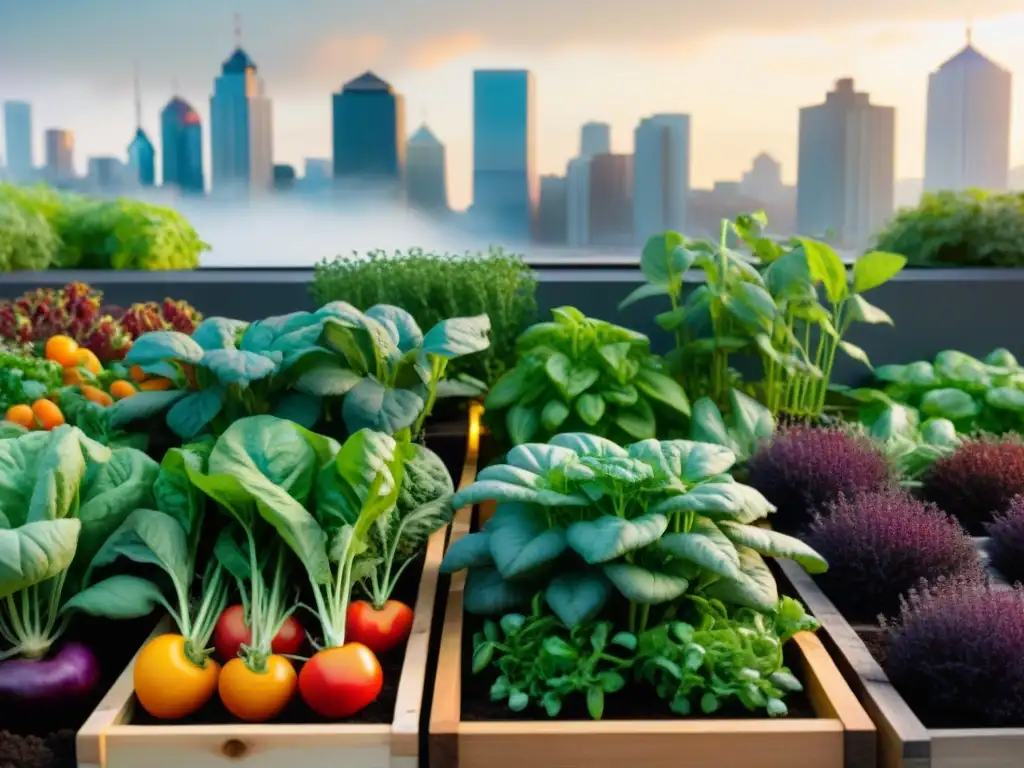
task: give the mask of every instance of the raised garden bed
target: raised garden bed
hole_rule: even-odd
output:
[[[286,710],[278,722],[266,724],[234,723],[218,704],[210,705],[185,722],[160,723],[153,720],[139,707],[133,689],[133,658],[77,735],[78,765],[84,768],[125,768],[143,764],[156,768],[189,765],[197,768],[240,762],[262,766],[296,765],[309,766],[338,766],[411,768],[419,764],[421,716],[440,566],[449,529],[435,531],[428,542],[418,583],[410,579],[415,598],[415,620],[405,649],[396,649],[397,686],[383,691],[380,699],[357,716],[357,722],[311,722],[307,712]],[[471,483],[476,475],[479,439],[479,411],[472,408],[460,485]],[[170,623],[163,623],[154,634],[171,631]],[[382,658],[387,676],[388,661]]]
[[[471,619],[463,612],[464,571],[452,575],[444,620],[429,729],[429,763],[432,768],[515,768],[550,765],[595,768],[633,764],[654,768],[680,765],[681,754],[689,768],[756,765],[768,768],[869,768],[875,765],[875,728],[818,639],[806,631],[794,636],[794,668],[801,670],[806,692],[804,704],[793,701],[794,716],[779,719],[699,717],[688,718],[577,720],[481,719],[490,704],[484,691],[481,701],[469,702],[464,693],[480,688],[466,681],[464,629]],[[453,519],[450,545],[473,529],[474,509],[461,508]],[[487,503],[480,505],[481,516],[494,513]]]
[[[820,632],[837,665],[878,728],[878,755],[880,768],[1018,768],[1024,759],[1024,728],[928,728],[890,682],[876,656],[882,646],[884,630],[877,626],[850,624],[810,575],[788,561],[779,561],[779,567],[795,593],[822,625]]]

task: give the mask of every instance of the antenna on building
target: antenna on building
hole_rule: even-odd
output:
[[[241,47],[242,39],[242,18],[240,13],[236,12],[234,15],[234,35],[236,47]]]
[[[424,104],[421,108],[422,118],[422,122],[425,126],[428,124],[427,113],[427,108]]]
[[[136,123],[137,128],[141,128],[141,116],[142,112],[141,101],[141,93],[139,79],[138,65],[137,61],[133,61],[133,79],[134,99]]]
[[[179,82],[176,77],[172,81],[172,91],[174,96],[179,96]]]

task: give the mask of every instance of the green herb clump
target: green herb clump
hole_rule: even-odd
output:
[[[876,239],[878,249],[905,255],[912,266],[949,267],[1018,267],[1024,265],[1024,193],[997,193],[979,190],[968,190],[961,192],[943,192],[924,195],[918,207],[900,210]]]
[[[533,319],[536,313],[535,278],[521,257],[494,248],[485,254],[436,254],[414,249],[404,253],[388,254],[382,251],[325,261],[315,267],[311,292],[318,306],[337,301],[345,301],[364,311],[377,304],[397,305],[408,311],[421,328],[429,328],[448,318],[486,314],[490,318],[492,343],[490,349],[471,358],[453,361],[449,375],[466,374],[491,384],[515,363],[515,338]]]
[[[62,386],[62,368],[58,363],[26,355],[0,351],[0,413],[5,412],[11,405],[28,404]]]
[[[665,436],[681,430],[690,414],[690,403],[682,386],[663,372],[660,360],[651,354],[649,339],[644,335],[601,320],[588,318],[572,306],[553,309],[554,322],[537,323],[524,331],[515,344],[519,358],[515,367],[498,380],[487,397],[485,417],[500,439],[515,444],[546,439],[560,432],[584,431],[621,442]]]
[[[9,200],[5,200],[0,188],[0,272],[6,272],[22,270],[43,270],[49,268],[60,246],[60,240],[47,220],[38,213],[24,208]]]

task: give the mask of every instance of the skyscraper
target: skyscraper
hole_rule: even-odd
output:
[[[405,163],[405,118],[403,97],[395,92],[390,84],[368,71],[345,84],[340,92],[333,95],[333,131],[334,177],[383,186],[397,191],[400,187]]]
[[[432,212],[444,212],[449,210],[446,179],[446,148],[430,130],[427,126],[423,124],[408,141],[406,156],[406,184],[409,204],[422,210]]]
[[[231,191],[237,192],[268,191],[271,187],[273,178],[272,139],[272,103],[265,93],[264,83],[257,73],[256,65],[241,47],[237,47],[223,64],[221,75],[216,78],[211,103],[211,131],[212,185],[214,192]]]
[[[4,105],[4,119],[5,153],[8,177],[15,182],[29,181],[33,175],[32,130],[31,107],[27,102],[7,101]]]
[[[557,175],[543,175],[540,179],[540,193],[537,218],[536,239],[539,242],[563,245],[567,242],[567,177]]]
[[[635,242],[643,243],[652,235],[669,230],[684,232],[686,228],[686,213],[690,182],[690,116],[685,114],[661,114],[641,120],[634,133],[635,148],[633,198],[633,232]]]
[[[476,70],[474,74],[473,213],[490,231],[502,237],[515,240],[528,240],[531,234],[537,197],[535,88],[532,74],[524,70]]]
[[[769,203],[776,201],[784,194],[784,186],[782,182],[782,171],[781,164],[767,153],[762,152],[754,158],[751,169],[743,174],[740,186],[742,193],[760,202]]]
[[[629,246],[633,241],[634,159],[632,155],[604,153],[589,158],[589,243],[596,246]]]
[[[895,108],[871,105],[869,94],[855,92],[853,79],[845,78],[837,81],[834,90],[828,93],[824,104],[801,108],[799,122],[797,227],[800,234],[819,237],[831,233],[834,242],[845,249],[864,246],[892,214],[894,205],[895,125]]]
[[[89,157],[87,163],[87,174],[86,179],[88,188],[92,191],[104,194],[119,194],[124,191],[124,187],[126,171],[125,163],[117,157]]]
[[[973,187],[991,190],[1005,190],[1009,182],[1012,75],[974,48],[968,32],[967,44],[962,50],[943,64],[929,76],[925,163],[925,191],[951,190],[956,191]]]
[[[567,225],[566,244],[572,247],[584,247],[590,244],[590,157],[578,157],[570,160],[567,165],[566,178],[566,217]]]
[[[190,104],[178,96],[174,96],[161,112],[161,138],[163,154],[162,163],[163,185],[177,187],[181,192],[202,194],[205,188],[203,162],[202,137],[202,127],[200,117]]]
[[[48,183],[60,185],[75,179],[74,158],[74,133],[64,129],[47,129],[44,136],[45,144],[45,176]]]
[[[141,95],[137,68],[133,77],[136,126],[136,133],[127,148],[128,158],[128,164],[132,174],[132,182],[144,187],[155,186],[155,176],[156,154],[153,144],[142,127],[142,118]]]
[[[588,122],[581,127],[581,135],[580,156],[587,157],[599,154],[611,153],[611,127],[608,123],[596,122]]]

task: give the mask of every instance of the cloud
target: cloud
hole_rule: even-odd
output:
[[[339,35],[328,37],[313,48],[308,60],[311,75],[318,80],[328,77],[344,81],[367,69],[391,71],[408,67],[416,69],[430,69],[462,56],[475,52],[484,46],[484,41],[479,35],[465,32],[417,40],[388,38],[378,34],[356,35]]]

